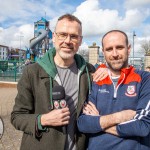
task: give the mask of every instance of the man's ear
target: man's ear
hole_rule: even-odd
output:
[[[81,47],[83,37],[82,35],[80,39],[80,44],[79,44]]]
[[[104,53],[104,49],[102,47],[102,53],[104,57],[104,61],[106,64],[105,54]]]
[[[102,47],[102,51],[104,57],[104,49]]]
[[[52,42],[55,43],[55,33],[53,32],[52,38]]]
[[[128,48],[128,57],[130,55],[131,51],[131,45],[129,43]]]

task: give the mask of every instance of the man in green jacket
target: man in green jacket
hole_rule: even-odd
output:
[[[76,120],[79,115],[83,105],[89,92],[90,88],[91,73],[94,67],[86,62],[80,55],[76,54],[80,45],[82,41],[82,25],[79,19],[72,15],[67,14],[60,17],[57,22],[55,30],[53,34],[53,42],[55,47],[47,52],[43,58],[39,59],[36,63],[26,66],[23,74],[18,84],[18,93],[15,99],[15,104],[11,116],[11,121],[15,128],[24,132],[21,145],[21,150],[82,150],[86,149],[86,140],[84,135],[79,132],[76,127]],[[67,103],[67,107],[60,109],[54,109],[52,97],[52,91],[53,87],[59,85],[64,87],[66,95],[65,94],[65,99]],[[66,126],[67,130],[66,134],[63,133],[63,126]]]

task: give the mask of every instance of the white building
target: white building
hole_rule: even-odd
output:
[[[0,60],[7,60],[8,56],[9,48],[7,46],[1,45],[0,46]]]

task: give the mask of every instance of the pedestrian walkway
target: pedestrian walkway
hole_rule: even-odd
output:
[[[0,150],[19,150],[20,148],[21,139],[22,135],[22,132],[17,130],[11,125],[10,120],[10,114],[13,108],[14,102],[15,97],[17,93],[17,89],[16,88],[8,87],[0,87],[0,115],[4,122],[4,133],[1,139],[0,140]]]

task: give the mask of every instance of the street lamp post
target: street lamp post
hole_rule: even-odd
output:
[[[24,36],[20,34],[19,38],[20,36],[20,44],[19,57],[19,64],[21,60],[21,38]]]
[[[134,65],[134,37],[136,36],[135,31],[133,31],[133,67]]]

